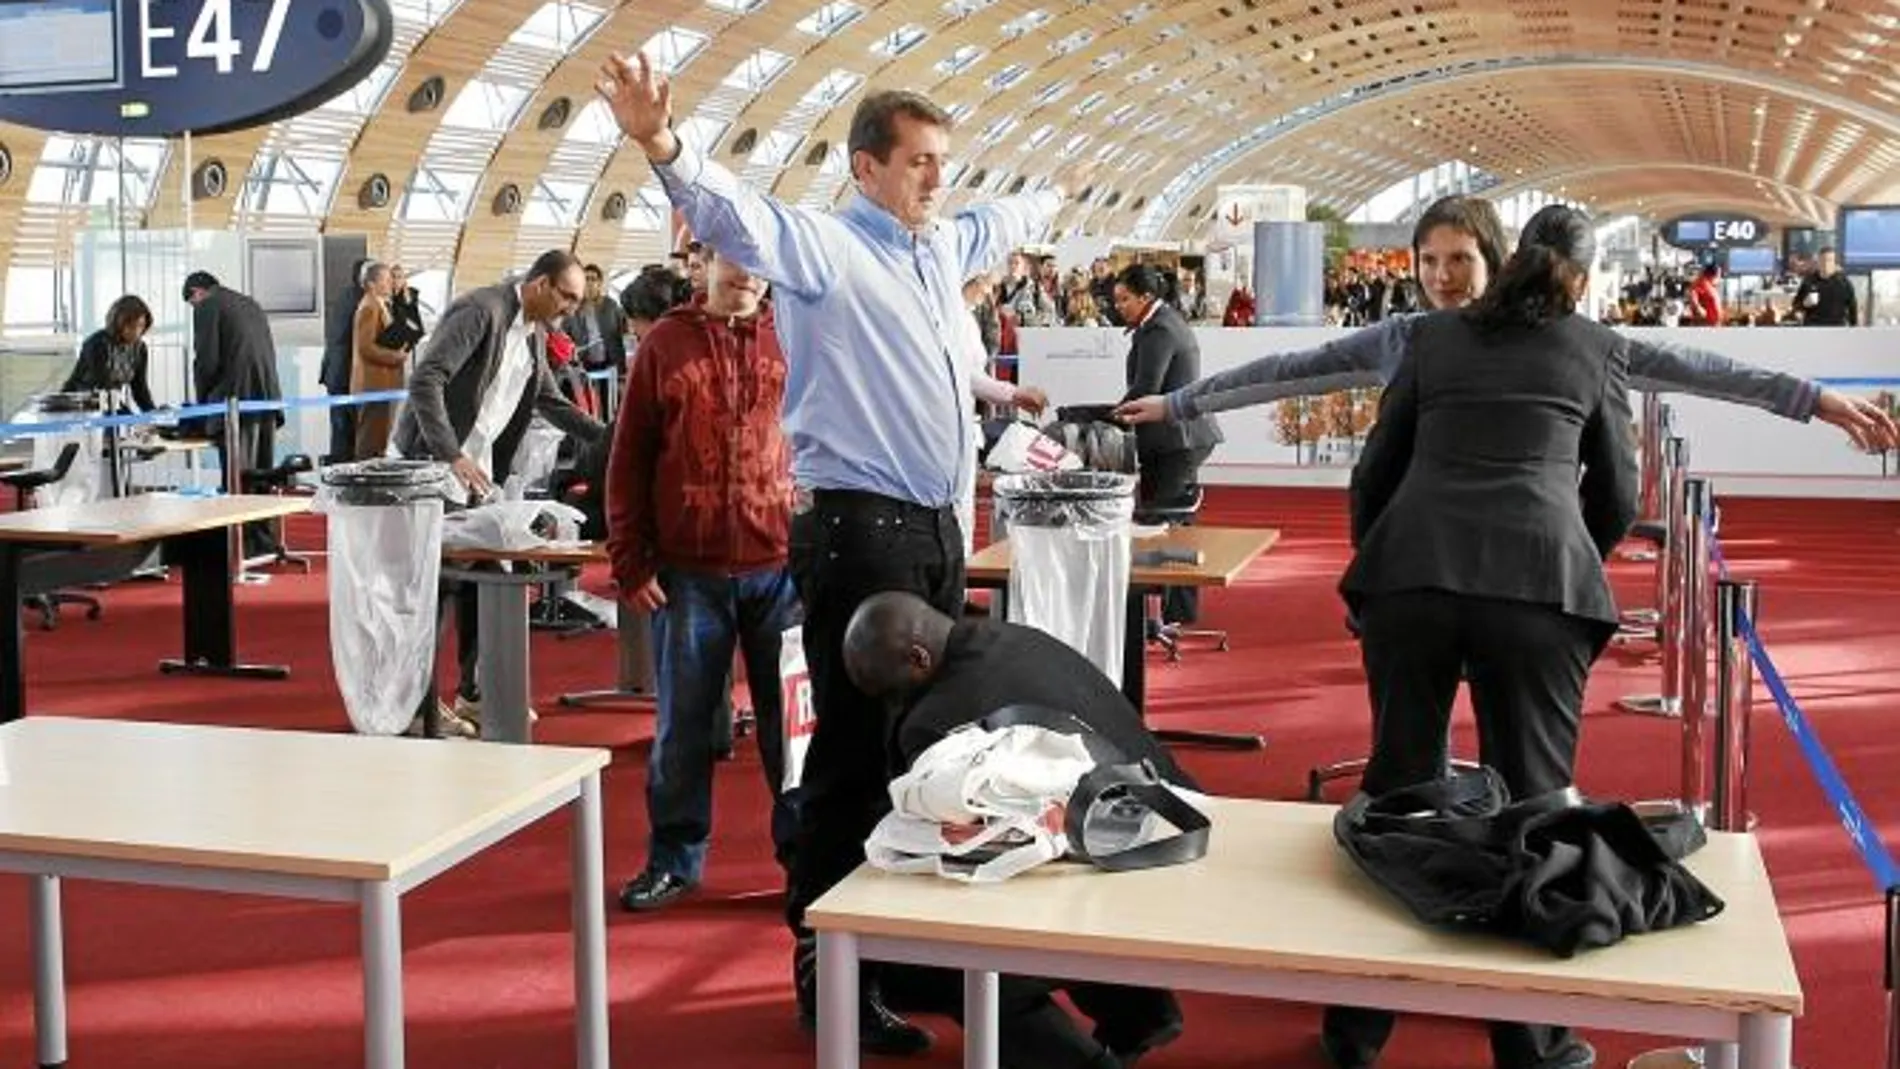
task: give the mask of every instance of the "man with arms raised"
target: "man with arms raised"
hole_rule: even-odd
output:
[[[921,94],[899,91],[870,92],[855,109],[847,145],[857,195],[834,213],[788,206],[749,188],[673,134],[671,87],[645,60],[608,60],[599,86],[624,134],[645,153],[696,238],[773,285],[777,326],[789,366],[783,414],[796,485],[789,558],[806,614],[803,634],[818,723],[803,770],[799,822],[788,901],[788,920],[800,936],[793,964],[803,1021],[816,1020],[815,941],[801,928],[805,908],[862,862],[864,841],[886,807],[880,707],[854,687],[844,669],[841,648],[845,627],[860,601],[882,590],[911,591],[946,613],[962,606],[965,558],[954,509],[972,428],[961,283],[1041,233],[1063,201],[1056,190],[991,201],[939,220],[952,120]],[[929,1036],[884,1010],[871,974],[860,1018],[867,1050],[913,1054],[928,1047]]]

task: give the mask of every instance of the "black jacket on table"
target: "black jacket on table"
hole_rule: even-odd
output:
[[[907,770],[919,754],[954,731],[1012,705],[1039,706],[1074,715],[1133,762],[1149,761],[1162,780],[1193,789],[1195,784],[1143,724],[1136,709],[1094,664],[1058,639],[1038,629],[1000,621],[962,620],[953,626],[937,677],[897,718],[892,729],[892,778]]]
[[[1614,629],[1619,617],[1602,562],[1627,533],[1635,515],[1639,483],[1628,398],[1626,341],[1616,332],[1574,314],[1536,328],[1484,335],[1459,311],[1423,316],[1407,323],[1407,354],[1382,399],[1379,416],[1354,471],[1349,495],[1355,556],[1340,586],[1353,608],[1365,597],[1409,591],[1432,590],[1546,605]]]
[[[221,286],[210,290],[193,311],[194,362],[193,375],[198,403],[217,403],[233,397],[243,400],[279,400],[282,396],[277,372],[275,346],[267,315],[251,297]],[[206,422],[214,436],[223,421],[214,416]],[[276,426],[285,422],[282,410],[273,414]],[[259,418],[246,414],[244,421]]]
[[[77,362],[61,389],[65,392],[130,390],[133,402],[141,412],[149,412],[157,407],[150,392],[148,376],[149,354],[143,339],[128,347],[121,347],[118,355],[107,331],[99,329],[83,343]]]
[[[1500,776],[1488,767],[1369,798],[1359,794],[1335,814],[1335,840],[1368,877],[1399,899],[1421,922],[1439,928],[1490,933],[1529,941],[1563,957],[1618,942],[1625,937],[1700,922],[1720,913],[1725,904],[1679,862],[1707,841],[1694,816],[1674,815],[1646,821],[1627,805],[1586,802],[1573,789],[1512,802]]]
[[[1133,330],[1126,371],[1128,389],[1123,401],[1159,394],[1166,394],[1197,381],[1200,376],[1200,354],[1193,330],[1178,310],[1158,300],[1147,320]],[[1144,456],[1211,448],[1224,440],[1218,422],[1210,414],[1180,421],[1142,424],[1136,428],[1138,452]]]

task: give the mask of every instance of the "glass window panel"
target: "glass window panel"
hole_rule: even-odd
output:
[[[652,36],[642,47],[650,63],[662,73],[673,74],[679,71],[706,47],[710,39],[707,35],[681,27],[669,27]]]
[[[809,15],[794,25],[802,33],[820,37],[829,37],[854,22],[863,15],[863,10],[855,4],[840,0],[822,4]]]
[[[568,227],[576,225],[591,190],[591,185],[584,182],[541,180],[536,183],[528,198],[523,215],[524,225]]]
[[[56,289],[58,275],[53,267],[26,267],[15,264],[6,274],[4,322],[9,329],[21,333],[51,333],[57,317]]]
[[[445,112],[441,121],[443,126],[488,131],[504,131],[510,128],[531,93],[529,89],[471,78]]]
[[[466,218],[467,208],[479,180],[479,174],[437,170],[426,165],[418,169],[404,192],[400,215],[401,219],[419,221],[458,222]]]
[[[710,152],[730,126],[728,122],[706,117],[696,116],[680,124],[676,134],[684,141],[702,154]]]
[[[958,73],[972,66],[986,54],[985,50],[975,45],[965,44],[935,64],[936,71],[941,75],[948,76]]]
[[[558,52],[564,54],[589,33],[605,14],[603,10],[568,0],[550,0],[526,20],[509,38],[509,43]]]
[[[1039,27],[1048,21],[1051,17],[1045,9],[1035,9],[1004,24],[1002,32],[1005,39],[1015,39]]]
[[[569,125],[563,134],[563,140],[605,145],[615,143],[620,137],[619,129],[604,101],[597,99],[587,104]]]
[[[808,91],[800,100],[800,104],[807,107],[827,108],[834,106],[857,89],[864,81],[863,76],[841,69],[834,69]]]
[[[760,92],[791,66],[793,61],[790,57],[769,49],[760,49],[743,61],[721,83],[728,87],[752,93]]]
[[[779,129],[769,133],[760,140],[749,157],[749,162],[755,165],[784,166],[789,162],[804,137],[799,131]]]

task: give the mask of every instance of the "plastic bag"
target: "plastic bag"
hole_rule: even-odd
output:
[[[988,453],[986,463],[991,469],[1010,473],[1078,470],[1082,467],[1082,460],[1053,438],[1024,423],[1014,422],[1005,429]]]
[[[544,487],[557,468],[560,448],[566,436],[564,431],[537,417],[528,426],[516,451],[510,476],[519,478],[525,487]]]
[[[780,656],[781,704],[783,723],[783,761],[782,790],[788,792],[797,788],[802,781],[802,769],[815,729],[815,717],[808,666],[803,650],[801,626],[795,626],[783,632]]]
[[[407,730],[432,680],[437,636],[437,607],[443,521],[442,466],[398,461],[375,461],[327,468],[313,507],[328,516],[330,631],[335,676],[351,723],[359,733],[393,736]]]
[[[865,846],[867,861],[885,872],[934,875],[963,882],[994,883],[1067,856],[1112,872],[1184,863],[1205,856],[1211,824],[1190,793],[1160,782],[1149,766],[1129,764],[1084,727],[1080,734],[1021,721],[992,727],[987,720],[960,728],[928,748],[889,786],[892,809],[874,829]],[[1053,711],[1012,707],[1041,722]]]
[[[441,544],[445,548],[479,549],[501,551],[530,549],[577,542],[584,514],[571,506],[551,501],[498,501],[449,514],[443,519]]]
[[[1012,559],[1008,590],[1008,620],[1044,630],[1086,656],[1118,687],[1121,683],[1126,632],[1126,605],[1132,561],[1131,534],[1136,477],[1099,472],[1062,472],[1005,476],[994,483],[998,515],[1007,526]]]

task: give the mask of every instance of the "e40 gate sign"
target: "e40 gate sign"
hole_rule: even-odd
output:
[[[0,0],[0,120],[43,130],[114,136],[164,137],[184,133],[209,134],[257,126],[309,110],[342,93],[366,77],[389,52],[394,17],[384,0]]]

